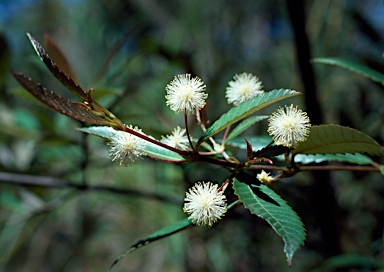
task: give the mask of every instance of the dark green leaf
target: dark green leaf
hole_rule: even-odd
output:
[[[240,123],[234,128],[228,136],[226,140],[227,142],[233,139],[246,130],[251,126],[257,122],[267,119],[270,116],[251,116]]]
[[[134,244],[124,253],[117,258],[112,264],[110,268],[111,268],[123,258],[128,254],[143,246],[147,245],[152,242],[156,241],[169,236],[185,229],[193,225],[192,221],[188,219],[184,219],[184,220],[179,221],[172,225],[166,227],[153,233],[147,237],[143,239],[140,240]]]
[[[281,89],[277,90],[273,90],[269,92],[266,92],[242,103],[228,111],[228,112],[222,115],[218,120],[213,123],[201,137],[198,142],[200,143],[219,132],[223,130],[227,127],[254,113],[259,110],[274,103],[287,98],[301,94],[302,93],[292,90]]]
[[[321,63],[334,65],[342,67],[354,72],[355,72],[361,75],[369,78],[384,85],[384,74],[380,73],[377,71],[365,66],[356,63],[351,61],[337,58],[316,58],[312,60],[315,63]]]
[[[381,146],[373,139],[367,135],[355,129],[350,128],[337,125],[321,125],[311,127],[309,136],[306,141],[300,144],[297,148],[292,151],[292,154],[333,154],[356,153],[366,153],[372,155],[384,155],[384,148]]]
[[[284,247],[284,251],[287,257],[288,263],[291,266],[293,255],[303,243],[305,239],[305,229],[300,219],[290,206],[283,200],[272,190],[267,186],[263,184],[256,185],[254,184],[249,185],[236,178],[234,179],[233,186],[236,194],[247,209],[252,213],[262,218],[268,222],[276,232],[277,234],[281,236],[285,244]],[[260,197],[265,194],[268,198]],[[273,201],[267,199],[269,198]]]

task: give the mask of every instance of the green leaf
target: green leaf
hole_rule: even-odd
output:
[[[162,147],[150,142],[146,141],[146,152],[151,158],[170,161],[175,162],[182,162],[186,160],[182,157],[182,156],[177,153]],[[113,135],[117,131],[112,128],[107,126],[91,126],[93,127],[80,128],[77,130],[87,133],[95,135],[103,138],[108,140],[112,140]]]
[[[337,58],[316,58],[312,60],[312,62],[317,63],[321,63],[334,65],[342,67],[366,77],[371,79],[384,85],[384,74],[381,73],[368,67],[355,63],[351,61]]]
[[[284,247],[284,251],[287,257],[288,264],[291,265],[293,256],[296,251],[303,243],[305,239],[305,229],[299,217],[285,201],[266,185],[262,184],[257,185],[244,183],[244,180],[249,178],[242,176],[236,176],[233,183],[235,193],[244,204],[245,208],[249,209],[251,213],[256,215],[264,219],[270,224],[277,234],[281,236],[285,244]],[[256,178],[252,177],[257,182]]]
[[[380,168],[381,173],[384,175],[384,165],[381,165]]]
[[[346,153],[348,154],[321,154],[309,155],[299,154],[295,156],[295,162],[298,163],[306,164],[313,163],[319,163],[325,161],[332,161],[345,162],[357,164],[362,165],[367,165],[373,163],[372,159],[364,155],[358,153],[354,154],[352,154]]]
[[[292,151],[292,154],[332,154],[355,153],[366,153],[372,155],[384,155],[384,148],[381,146],[373,139],[369,136],[355,129],[350,128],[337,125],[321,125],[311,127],[309,136],[306,141],[300,144],[297,148]]]
[[[212,124],[201,137],[198,142],[200,143],[231,125],[250,115],[259,110],[274,103],[287,98],[301,94],[301,93],[293,90],[284,89],[274,90],[259,95],[252,99],[246,101],[231,109],[226,113],[222,115],[219,119]]]
[[[128,254],[143,246],[148,245],[148,244],[161,239],[169,236],[185,229],[193,225],[192,221],[188,219],[184,219],[177,222],[171,225],[157,231],[145,238],[140,240],[134,244],[124,253],[117,258],[112,264],[110,268],[111,268],[116,264],[123,258]]]
[[[228,136],[226,141],[228,142],[236,137],[251,126],[257,122],[267,119],[270,116],[253,116],[248,118],[247,118],[234,128]]]

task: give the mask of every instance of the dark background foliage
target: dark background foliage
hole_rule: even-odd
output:
[[[9,67],[24,73],[65,97],[74,99],[45,68],[36,55],[25,34],[29,32],[43,44],[45,33],[49,34],[65,53],[77,79],[84,88],[95,88],[94,96],[127,124],[140,126],[145,132],[158,138],[182,123],[181,115],[176,115],[165,106],[165,86],[176,74],[188,72],[203,78],[209,94],[207,112],[209,120],[213,121],[230,108],[224,97],[225,87],[235,73],[250,72],[262,79],[265,90],[289,88],[303,92],[304,96],[289,100],[306,110],[314,124],[334,123],[357,128],[384,144],[383,116],[384,110],[383,86],[344,69],[308,62],[311,57],[341,57],[384,72],[384,6],[381,0],[355,1],[249,1],[166,1],[144,0],[137,1],[21,0],[0,2],[0,253],[0,271],[106,271],[115,258],[139,239],[184,217],[182,203],[186,188],[198,180],[224,181],[228,173],[224,170],[200,164],[178,166],[145,160],[132,167],[120,167],[110,161],[105,141],[76,131],[82,124],[53,112],[32,97],[11,78]],[[378,173],[325,172],[321,173],[302,173],[292,178],[280,181],[272,186],[299,214],[307,228],[308,237],[305,244],[295,255],[292,268],[288,268],[283,251],[283,242],[265,222],[239,207],[212,228],[193,228],[134,252],[115,267],[116,271],[371,271],[384,267],[384,177]],[[265,123],[259,123],[248,134],[266,134]],[[269,115],[275,108],[268,107],[262,112]],[[191,132],[196,138],[201,135],[197,128]]]

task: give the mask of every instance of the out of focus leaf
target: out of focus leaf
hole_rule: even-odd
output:
[[[370,68],[356,63],[348,60],[337,58],[316,58],[312,60],[315,63],[321,63],[334,65],[342,67],[366,77],[371,79],[384,85],[384,74]]]

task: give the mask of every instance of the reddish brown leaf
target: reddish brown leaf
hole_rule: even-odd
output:
[[[49,90],[45,88],[40,84],[27,77],[21,73],[12,72],[17,81],[28,91],[38,99],[46,105],[58,112],[65,115],[82,122],[86,122],[91,124],[102,125],[110,125],[110,123],[102,117],[95,114],[87,110],[83,107],[66,99],[65,99]]]
[[[69,62],[62,50],[61,50],[57,44],[52,38],[49,34],[44,34],[44,44],[46,51],[52,59],[56,64],[62,71],[65,74],[74,81],[74,83],[78,84],[78,82]]]
[[[45,51],[43,47],[28,33],[27,34],[27,35],[31,42],[35,50],[40,57],[41,59],[50,71],[65,87],[71,91],[76,95],[82,99],[86,101],[87,97],[86,92],[77,84],[61,70],[59,68],[56,64],[49,56]]]

